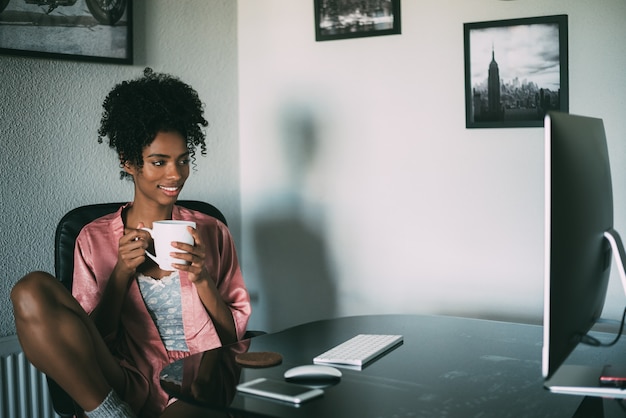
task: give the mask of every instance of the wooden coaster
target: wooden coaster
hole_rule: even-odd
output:
[[[237,363],[243,366],[253,368],[260,368],[274,366],[282,363],[282,355],[278,353],[274,352],[248,352],[246,353],[241,353],[236,355],[235,359]]]

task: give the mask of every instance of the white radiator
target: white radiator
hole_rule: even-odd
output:
[[[27,361],[22,351],[16,336],[0,337],[0,418],[49,418],[58,417],[53,410],[49,394],[45,375],[39,371]]]

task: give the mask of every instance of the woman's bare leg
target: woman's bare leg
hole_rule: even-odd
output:
[[[109,351],[94,324],[78,303],[56,278],[44,272],[33,272],[21,279],[13,288],[11,294],[14,310],[16,327],[19,340],[26,357],[38,369],[53,379],[85,410],[93,410],[103,401],[112,388],[118,393],[124,393],[124,376],[121,367]]]

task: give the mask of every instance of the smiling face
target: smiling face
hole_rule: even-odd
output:
[[[135,187],[135,203],[141,202],[146,203],[150,202],[165,206],[174,204],[178,198],[184,184],[189,175],[189,152],[187,148],[185,139],[177,132],[159,132],[151,143],[143,149],[143,167],[139,168],[129,163],[124,166],[125,171],[133,176]]]

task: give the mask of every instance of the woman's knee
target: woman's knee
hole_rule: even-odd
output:
[[[10,295],[13,305],[14,311],[16,316],[22,316],[35,314],[37,312],[58,293],[60,284],[53,276],[45,272],[37,271],[28,274],[19,280],[12,289]]]

